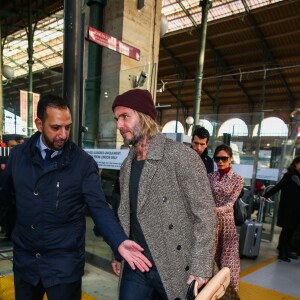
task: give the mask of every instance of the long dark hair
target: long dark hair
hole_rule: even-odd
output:
[[[225,144],[220,144],[222,145],[217,146],[214,153],[214,157],[219,153],[217,152],[224,151],[228,154],[231,159],[233,155],[232,149],[231,147]]]
[[[288,172],[290,173],[294,173],[298,172],[296,170],[296,163],[297,165],[300,161],[300,156],[296,156],[298,157],[295,157],[291,164],[287,169]]]

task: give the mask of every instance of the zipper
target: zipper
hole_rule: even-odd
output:
[[[59,202],[60,198],[60,184],[58,181],[56,185],[57,190],[56,197],[56,209],[58,209]]]

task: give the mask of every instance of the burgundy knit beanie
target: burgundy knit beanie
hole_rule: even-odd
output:
[[[153,101],[151,93],[147,90],[141,89],[132,89],[116,97],[112,105],[112,110],[114,111],[115,106],[124,106],[145,114],[149,116],[154,120],[156,119],[157,115],[156,109]]]

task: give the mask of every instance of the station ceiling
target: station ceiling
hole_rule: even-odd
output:
[[[243,113],[264,110],[267,116],[269,114],[281,116],[287,123],[289,114],[300,105],[300,0],[214,0],[208,14],[208,22],[200,114],[213,114],[235,112]],[[164,0],[162,12],[166,15],[169,23],[169,31],[161,39],[159,57],[157,92],[157,102],[161,106],[166,106],[162,113],[173,113],[177,107],[187,115],[192,115],[195,90],[195,81],[199,56],[200,42],[201,8],[198,0]],[[63,17],[61,13],[63,8],[63,1],[46,0],[32,1],[33,12],[32,18],[36,21],[44,19],[35,35],[34,67],[33,86],[36,93],[48,93],[62,88],[62,51]],[[4,106],[18,110],[19,89],[28,90],[27,68],[26,43],[26,33],[23,26],[28,22],[27,11],[29,0],[14,0],[0,2],[0,19],[3,48],[4,64],[12,65],[18,78],[4,82]],[[264,98],[265,105],[261,105]]]
[[[282,1],[261,7],[250,9],[247,5],[250,1],[222,1],[233,4],[239,2],[244,6],[245,10],[240,13],[209,21],[207,28],[207,33],[200,114],[241,113],[264,111],[266,116],[279,116],[288,124],[290,112],[300,105],[300,1]],[[199,58],[200,38],[200,28],[195,26],[188,29],[169,33],[162,37],[159,56],[158,79],[158,87],[165,91],[157,94],[157,101],[162,105],[168,105],[184,107],[190,116],[193,105],[195,90],[195,80]],[[264,98],[265,104],[261,103]]]

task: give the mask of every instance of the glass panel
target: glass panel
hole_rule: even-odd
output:
[[[193,27],[192,19],[199,25],[201,22],[201,7],[198,0],[184,0],[180,1],[180,5],[177,0],[163,0],[162,7],[162,13],[167,17],[168,21],[168,32],[176,31],[181,29]],[[247,13],[247,9],[251,10],[278,2],[283,0],[245,0],[247,1],[239,0],[229,0],[225,1],[221,0],[212,0],[212,6],[208,12],[208,22],[226,17],[243,13]],[[189,18],[184,11],[186,9],[189,13]]]
[[[63,16],[63,11],[60,11],[52,17],[48,17],[38,22],[34,34],[33,49],[34,47],[33,56],[34,63],[32,66],[33,72],[52,68],[55,66],[61,66],[63,63],[63,58],[62,54],[63,50],[63,30],[64,32],[63,23],[64,23]],[[17,78],[26,76],[28,72],[28,63],[27,65],[28,55],[27,51],[28,43],[27,34],[25,30],[21,30],[9,35],[3,45],[3,64],[12,67],[14,70],[14,77]]]

